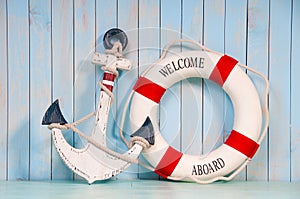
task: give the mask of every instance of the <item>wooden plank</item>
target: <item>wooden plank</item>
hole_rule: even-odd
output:
[[[95,111],[95,69],[95,65],[90,62],[89,55],[95,50],[95,0],[87,0],[85,1],[75,1],[74,4],[74,45],[74,57],[75,75],[74,92],[75,96],[74,101],[74,119],[75,121],[94,111]],[[90,136],[93,128],[94,121],[92,119],[86,121],[77,127]],[[84,140],[76,135],[74,137],[74,146],[77,148],[82,148],[86,144],[86,140]]]
[[[105,49],[103,45],[103,39],[104,35],[108,30],[112,28],[117,27],[117,1],[99,0],[101,1],[96,1],[96,22],[95,26],[96,30],[96,51],[98,52],[105,53]],[[106,141],[107,147],[115,151],[116,151],[116,147],[119,140],[116,139],[114,132],[115,132],[116,112],[116,101],[115,99],[111,106],[110,111],[108,119],[106,137]],[[96,66],[96,77],[95,81],[97,82],[102,80],[103,74],[103,70],[100,69],[100,66]],[[96,102],[97,104],[99,99],[100,93],[100,88],[96,86]],[[117,93],[116,92],[115,86],[113,93]],[[113,177],[114,180],[117,177]]]
[[[209,152],[219,146],[223,143],[224,121],[224,104],[225,94],[221,88],[216,84],[208,80],[205,80],[204,83],[203,114],[203,153],[205,154]],[[204,1],[204,45],[207,47],[220,52],[224,52],[224,48],[225,40],[224,42],[225,20],[225,1],[221,0],[215,0],[211,1]]]
[[[7,1],[8,15],[8,179],[13,180],[20,179],[25,180],[29,180],[29,31],[28,8],[28,1],[11,0],[13,1]]]
[[[95,26],[96,30],[96,51],[99,52],[104,53],[105,51],[103,44],[103,37],[106,31],[117,26],[117,1],[113,1],[99,0],[101,1],[96,1],[96,22]],[[107,125],[107,146],[111,149],[116,150],[116,144],[117,140],[115,138],[114,133],[116,117],[116,103],[113,102],[113,103],[110,110],[109,117]],[[96,68],[96,83],[101,80],[103,76],[103,72],[98,65]],[[96,86],[96,103],[98,102],[100,94],[100,88]]]
[[[182,150],[181,141],[181,96],[181,82],[178,82],[166,91],[160,102],[160,127],[161,133],[166,140],[171,146],[180,151]],[[161,47],[164,48],[168,43],[172,42],[181,38],[181,14],[182,8],[181,1],[179,0],[173,1],[171,0],[161,1]],[[181,51],[180,47],[176,46],[174,48],[170,48],[167,56]]]
[[[230,56],[234,57],[236,59],[240,62],[245,64],[246,62],[246,48],[247,14],[247,2],[243,1],[235,0],[227,0],[226,3],[226,8],[225,15],[226,19],[225,24],[225,53]],[[233,121],[230,125],[226,124],[225,125],[225,130],[227,131],[231,131],[233,123]],[[231,117],[230,120],[232,119]]]
[[[30,56],[30,135],[30,179],[35,180],[47,180],[51,179],[51,136],[48,129],[40,125],[44,114],[42,110],[46,110],[49,105],[49,102],[51,98],[51,9],[51,4],[50,0],[46,1],[32,0],[30,2]]]
[[[0,35],[0,43],[2,46],[0,49],[0,72],[1,70],[0,77],[0,108],[1,106],[0,115],[0,124],[1,128],[0,139],[0,180],[5,180],[7,177],[7,115],[8,117],[7,110],[8,106],[7,101],[7,50],[7,22],[6,24],[7,18],[6,1],[4,0],[0,0],[0,30],[1,28]]]
[[[260,1],[250,0],[248,6],[248,34],[247,63],[251,68],[255,69],[263,74],[267,77],[268,75],[268,36],[269,14],[269,1],[267,0]],[[268,139],[267,135],[261,144],[259,149],[254,157],[247,167],[247,180],[251,180],[268,181]],[[248,75],[250,76],[254,83],[260,95],[261,103],[263,100],[263,94],[265,87],[263,80],[257,76],[248,71]]]
[[[182,151],[187,154],[194,155],[198,155],[202,154],[202,111],[203,111],[202,107],[203,103],[202,98],[203,98],[202,93],[202,79],[198,78],[190,78],[182,81],[182,99],[181,103],[182,107],[181,113],[182,131]],[[190,39],[201,43],[203,36],[203,1],[194,0],[192,1],[183,0],[182,11],[183,9],[182,18],[182,37],[185,39]],[[182,51],[187,51],[193,49],[199,49],[193,45],[185,43],[182,48]],[[185,47],[193,47],[190,49]]]
[[[291,43],[292,47],[291,52],[291,92],[291,181],[299,182],[300,180],[300,149],[300,120],[299,122],[300,114],[300,105],[299,103],[300,99],[300,95],[299,88],[300,82],[299,78],[300,70],[299,66],[300,64],[300,52],[299,48],[300,44],[300,11],[299,13],[300,7],[300,1],[293,1],[292,32],[292,39]]]
[[[139,75],[143,73],[144,70],[148,68],[148,66],[154,62],[159,59],[160,51],[160,37],[159,33],[160,31],[159,27],[160,19],[160,5],[158,0],[151,1],[147,0],[139,0],[139,34],[139,49],[138,53],[139,57]],[[149,10],[146,13],[145,10]]]
[[[140,74],[148,67],[158,59],[159,59],[160,49],[160,34],[159,36],[160,31],[159,27],[160,17],[160,5],[158,0],[151,1],[147,0],[140,0],[139,3],[139,42],[139,49],[138,53],[139,59],[139,67],[138,69]],[[153,172],[151,172],[143,167],[139,165],[139,173],[138,178],[143,179],[158,179],[158,175]]]
[[[269,133],[270,131],[269,140],[269,167],[270,165],[269,176],[269,180],[282,180],[286,181],[290,180],[290,66],[290,47],[291,37],[290,39],[291,31],[291,1],[278,0],[270,2],[270,50],[269,54],[270,62],[270,83],[271,87],[270,94],[270,120]]]
[[[227,0],[225,3],[226,10],[225,11],[225,53],[233,57],[242,63],[246,64],[246,42],[247,20],[247,1],[231,0]],[[224,104],[224,126],[225,138],[227,138],[232,130],[234,119],[234,113],[232,104],[230,98],[226,94]],[[234,178],[237,180],[246,180],[246,171],[244,170]]]
[[[70,122],[73,120],[73,83],[74,79],[73,74],[73,28],[73,0],[66,0],[62,1],[58,0],[52,0],[52,70],[53,82],[52,89],[53,94],[52,101],[56,99],[60,99],[60,105],[63,113],[66,119]],[[54,146],[52,145],[52,180],[65,179],[73,179],[73,174],[71,170],[66,166],[58,154]],[[67,140],[69,144],[73,145],[73,136],[71,131],[64,134],[65,139]]]
[[[30,65],[30,149],[30,179],[35,180],[46,180],[51,178],[51,137],[48,129],[41,126],[41,122],[44,113],[40,110],[46,110],[49,105],[49,101],[51,98],[51,10],[50,1],[44,1],[32,0],[29,5],[30,23]]]
[[[115,135],[117,139],[117,152],[124,152],[128,150],[126,146],[122,142],[119,136],[119,124],[120,122],[124,104],[138,76],[138,21],[138,0],[119,0],[118,3],[118,27],[126,32],[128,39],[128,44],[126,49],[124,53],[124,57],[131,60],[133,68],[129,71],[125,71],[121,72],[119,77],[117,81],[116,97],[117,109],[116,118],[116,122]],[[124,179],[137,178],[138,176],[138,165],[133,165],[116,178]],[[132,133],[130,129],[129,119],[125,121],[123,130],[124,134],[129,140],[128,136]]]

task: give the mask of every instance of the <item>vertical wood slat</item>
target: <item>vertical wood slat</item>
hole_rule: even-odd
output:
[[[267,0],[258,1],[250,0],[248,4],[248,43],[247,48],[247,63],[251,68],[255,69],[263,74],[267,77],[268,75],[268,40],[269,8],[269,1]],[[255,180],[264,181],[268,180],[268,137],[266,136],[261,144],[259,149],[255,155],[251,162],[247,167],[247,180]],[[263,93],[266,85],[264,83],[262,79],[248,71],[248,74],[251,78],[261,97],[261,101],[263,101]]]
[[[0,43],[2,47],[0,49],[0,72],[1,70],[0,77],[0,105],[1,109],[0,114],[0,124],[1,128],[0,137],[0,180],[5,180],[7,177],[7,105],[8,107],[7,98],[7,44],[7,17],[6,2],[5,0],[1,0],[0,3],[0,30],[1,28],[0,35]]]
[[[171,146],[180,151],[181,151],[181,95],[181,82],[174,84],[170,89],[168,89],[165,93],[161,100],[160,105],[160,129],[162,134]],[[169,43],[173,41],[181,38],[181,0],[172,1],[174,0],[165,0],[161,2],[161,47],[163,48]],[[170,48],[167,56],[171,56],[181,51],[176,45],[174,48]]]
[[[51,179],[51,137],[48,129],[40,125],[44,114],[42,110],[46,110],[47,107],[51,98],[51,9],[51,4],[50,0],[46,1],[30,0],[29,16],[30,18],[30,62],[30,116],[29,120],[30,128],[30,179],[45,180]]]
[[[11,1],[7,1],[8,23],[8,66],[8,142],[8,179],[13,180],[20,179],[25,180],[29,179],[29,122],[29,117],[29,31],[28,8],[28,1],[23,1],[13,0]]]
[[[203,101],[202,88],[202,80],[199,78],[193,78],[191,79],[183,80],[182,83],[181,119],[182,131],[182,137],[181,139],[183,152],[188,154],[195,155],[200,155],[202,152],[202,130],[203,126],[202,121],[203,121],[202,114],[203,109],[202,105]],[[183,0],[182,17],[182,39],[190,39],[195,41],[202,42],[203,34],[203,1],[195,0],[196,1]],[[182,51],[192,50],[195,49],[195,46],[188,43],[183,43]],[[184,47],[184,46],[192,47],[190,49]]]
[[[73,75],[74,71],[73,63],[73,46],[74,48],[73,40],[74,36],[73,33],[74,29],[73,24],[73,0],[52,0],[52,100],[59,99],[60,106],[64,116],[70,123],[73,119],[73,92],[74,94],[73,83],[74,79]],[[52,180],[65,179],[73,179],[73,173],[65,164],[58,154],[55,148],[52,143]],[[69,131],[64,134],[65,139],[69,144],[73,145],[73,136],[71,131]]]
[[[112,1],[102,0],[100,1],[96,1],[96,22],[95,26],[96,30],[96,51],[102,53],[106,52],[105,51],[103,44],[103,38],[106,31],[117,26],[117,1]],[[116,102],[111,105],[106,131],[107,129],[107,137],[106,141],[107,145],[110,149],[116,150],[117,141],[113,133],[115,129],[116,115]],[[101,70],[101,66],[96,66],[96,76],[95,83],[96,85],[98,81],[101,81],[103,75],[103,71]],[[100,90],[99,86],[96,86],[96,103],[98,103],[99,98],[100,94]],[[116,93],[115,90],[117,89],[114,89],[114,93]]]
[[[118,27],[123,30],[126,34],[128,38],[128,44],[124,52],[124,56],[131,61],[132,65],[132,69],[130,71],[126,71],[120,72],[120,76],[117,81],[116,98],[117,109],[116,118],[116,126],[114,134],[115,134],[117,141],[117,151],[124,152],[128,150],[127,146],[121,141],[119,134],[119,126],[124,105],[136,79],[138,78],[138,13],[138,0],[118,0]],[[132,165],[120,175],[116,177],[125,179],[132,178],[137,178],[138,174],[138,165]],[[131,134],[128,118],[124,124],[123,132],[125,136],[129,139],[129,135]]]
[[[235,58],[241,63],[246,64],[246,37],[247,37],[246,33],[247,29],[246,30],[247,24],[247,1],[229,0],[225,1],[225,33],[224,37],[225,47],[225,53]],[[225,111],[224,120],[224,130],[226,134],[225,138],[228,136],[232,129],[234,120],[234,114],[232,104],[228,95],[226,95],[224,105],[224,113]],[[246,171],[244,170],[234,179],[242,180],[246,180]]]
[[[147,1],[149,0],[139,0],[139,40],[138,42],[139,44],[138,54],[139,60],[138,68],[140,76],[143,72],[143,71],[159,58],[160,52],[160,34],[159,36],[160,30],[159,26],[160,20],[160,4],[159,0]],[[158,175],[146,169],[142,166],[139,166],[138,171],[138,178],[143,179],[158,179]]]
[[[290,29],[291,23],[291,1],[275,0],[277,1],[270,1],[270,50],[269,55],[270,63],[270,83],[271,87],[270,92],[270,123],[269,128],[270,132],[269,137],[269,167],[270,165],[269,176],[270,180],[281,180],[290,181],[290,125],[289,127],[290,119],[290,41],[291,43],[290,37],[291,33]]]
[[[224,112],[224,103],[225,95],[222,90],[218,85],[207,80],[204,80],[203,115],[203,153],[205,154],[223,143],[223,138]],[[214,0],[212,1],[204,1],[204,45],[216,51],[224,52],[224,44],[225,14],[225,1],[221,0]]]
[[[292,31],[291,52],[291,92],[291,147],[291,181],[299,182],[300,180],[300,149],[300,104],[299,105],[300,98],[300,94],[299,89],[300,81],[299,77],[300,71],[300,52],[299,48],[300,44],[300,11],[299,13],[300,7],[300,1],[293,1]]]
[[[95,0],[89,0],[85,1],[75,1],[74,4],[74,62],[75,69],[74,78],[74,92],[75,96],[74,101],[74,119],[75,121],[94,111],[95,109],[95,65],[92,64],[90,58],[91,53],[94,52],[95,46]],[[93,120],[87,120],[86,122],[82,123],[77,127],[87,134],[91,134],[94,122]],[[77,134],[74,137],[74,146],[77,148],[82,148],[87,142],[81,138]],[[76,179],[79,176],[75,175]]]

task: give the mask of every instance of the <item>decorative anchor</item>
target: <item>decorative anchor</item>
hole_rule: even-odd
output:
[[[153,131],[146,133],[138,133],[134,134],[135,138],[131,143],[132,147],[124,154],[120,154],[106,147],[106,129],[109,111],[113,98],[113,94],[112,93],[115,79],[118,77],[118,73],[117,69],[127,70],[131,70],[131,63],[129,60],[122,57],[122,50],[126,47],[128,39],[125,33],[121,29],[114,28],[106,32],[103,39],[106,50],[106,54],[94,53],[92,60],[92,64],[101,65],[104,72],[103,78],[99,85],[101,89],[100,96],[96,111],[73,123],[69,124],[64,117],[60,109],[58,99],[47,109],[42,121],[42,125],[48,125],[48,127],[51,131],[55,146],[60,156],[67,166],[74,172],[87,180],[89,184],[90,184],[97,180],[104,180],[112,177],[120,173],[130,166],[131,163],[138,163],[138,157],[144,147],[149,147],[149,145],[154,143],[154,138]],[[66,129],[70,129],[89,142],[87,144],[83,149],[77,149],[69,145],[61,131]],[[93,116],[95,116],[95,123],[92,133],[90,137],[85,134],[74,126],[78,125]]]

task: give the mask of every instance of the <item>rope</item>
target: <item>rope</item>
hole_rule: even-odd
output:
[[[100,68],[104,71],[107,71],[112,73],[117,76],[116,77],[116,79],[119,75],[119,74],[117,70],[109,67],[103,66]]]
[[[123,48],[121,43],[118,41],[116,41],[111,49],[107,49],[105,52],[108,54],[111,54],[117,57],[118,58],[123,57],[123,51],[122,47]]]
[[[122,132],[120,135],[121,138],[127,146],[129,148],[131,148],[134,144],[138,144],[143,147],[143,149],[150,147],[150,145],[147,140],[141,137],[137,137],[137,136],[131,138],[130,142],[127,142],[125,137],[124,136]],[[105,51],[107,52],[105,53],[112,54],[118,58],[123,57],[122,46],[122,44],[118,41],[116,42],[115,42],[113,47],[110,49]],[[114,96],[112,92],[106,88],[103,84],[99,82],[100,87],[112,98],[113,101],[114,97]],[[119,75],[117,70],[113,68],[103,66],[102,68],[103,70],[107,70],[111,72],[117,76]],[[122,131],[123,128],[119,129]]]
[[[127,162],[137,164],[139,160],[131,158],[125,155],[117,153],[118,152],[113,151],[106,147],[105,147],[98,143],[93,139],[82,132],[78,129],[72,124],[66,124],[62,125],[55,123],[48,125],[49,130],[50,129],[56,128],[59,129],[63,129],[65,130],[70,129],[80,136],[85,139],[91,144],[95,146],[97,148],[114,157],[122,160]]]
[[[134,144],[138,144],[143,147],[143,149],[150,147],[150,144],[149,143],[145,138],[137,136],[135,136],[130,139],[129,148],[131,148]]]
[[[269,121],[268,99],[269,89],[269,83],[266,77],[261,73],[241,63],[238,63],[239,66],[244,68],[252,72],[257,75],[263,79],[265,84],[264,99],[264,105],[262,110],[263,115],[266,119],[264,127],[260,136],[257,142],[260,145],[265,136],[267,132]],[[205,51],[222,56],[223,54],[216,51],[210,49],[204,46],[199,43],[192,40],[183,39],[179,39],[169,43],[164,49],[162,54],[160,58],[146,69],[140,76],[145,76],[152,67],[165,58],[167,54],[169,49],[177,43],[191,43],[199,47]],[[227,177],[223,176],[216,177],[208,180],[199,180],[194,177],[188,177],[188,178],[198,183],[202,184],[206,184],[211,183],[215,181],[220,180],[228,181],[234,178],[251,160],[251,158],[247,158],[243,164],[239,167],[231,174]],[[134,92],[133,89],[130,93],[128,98],[124,106],[120,125],[120,129],[119,133],[122,140],[128,147],[132,145],[127,141],[123,134],[124,121],[126,117],[126,111]],[[147,164],[140,160],[139,159],[139,164],[140,164],[151,171],[155,171],[155,168]],[[177,177],[168,177],[168,179],[175,180],[183,180],[187,177],[175,178]]]
[[[93,112],[76,121],[71,124],[74,126],[75,126],[87,120],[93,116],[97,115],[96,114],[96,110],[95,112]]]
[[[77,128],[75,126],[83,122],[96,115],[96,111],[95,111],[70,124],[67,124],[61,125],[57,123],[53,123],[47,126],[50,130],[54,128],[65,130],[70,129],[84,139],[97,148],[110,155],[114,157],[130,163],[138,164],[140,160],[131,158],[126,154],[120,154],[96,142],[95,140],[88,136]],[[119,58],[123,56],[122,51],[122,46],[120,42],[115,42],[113,48],[109,50],[106,50],[106,53],[111,54]],[[130,149],[134,144],[134,143],[138,144],[144,148],[149,147],[149,143],[143,138],[139,137],[134,137],[131,142],[130,145]],[[105,86],[100,82],[98,82],[98,84],[103,91],[110,97],[113,102],[114,99],[114,94]],[[108,71],[112,73],[118,77],[119,74],[116,68],[112,67],[101,66],[101,70]]]
[[[105,86],[100,82],[98,82],[98,84],[103,91],[108,95],[109,95],[109,98],[110,96],[112,103],[114,100],[114,94]]]

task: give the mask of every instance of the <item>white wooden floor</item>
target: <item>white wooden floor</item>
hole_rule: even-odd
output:
[[[300,198],[300,183],[280,182],[266,182],[242,181],[220,182],[207,185],[202,185],[194,183],[188,183],[152,180],[111,180],[89,185],[82,181],[0,181],[0,199],[7,199],[28,198],[32,199],[39,198],[48,199],[46,198],[57,199],[62,198],[66,199],[70,198],[74,199],[78,198],[82,199],[99,198],[141,198],[145,199],[149,198],[153,198],[157,199],[162,198],[225,198],[265,198],[282,198]]]

